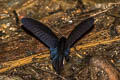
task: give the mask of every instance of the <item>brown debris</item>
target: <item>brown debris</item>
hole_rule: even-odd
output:
[[[24,80],[62,80],[60,79],[67,80],[90,80],[90,79],[94,80],[98,78],[102,80],[111,79],[117,80],[118,78],[117,74],[120,74],[116,69],[120,70],[120,38],[119,34],[120,34],[119,14],[120,2],[114,3],[113,3],[109,0],[105,0],[109,2],[107,3],[100,3],[90,0],[82,0],[83,2],[82,1],[83,6],[78,5],[78,0],[23,0],[17,1],[15,0],[7,0],[3,1],[0,1],[0,11],[1,9],[0,16],[0,55],[0,77],[5,77],[10,79],[10,78],[18,76],[18,79],[22,78]],[[61,75],[56,74],[52,67],[50,58],[48,57],[50,56],[49,51],[44,45],[34,38],[28,34],[23,31],[24,30],[20,28],[21,22],[19,23],[20,25],[16,25],[16,23],[19,16],[20,21],[22,17],[29,17],[38,20],[46,25],[52,30],[54,31],[59,38],[63,36],[67,37],[69,35],[76,25],[78,25],[81,21],[86,19],[90,17],[94,17],[95,21],[95,25],[93,30],[88,34],[86,35],[74,45],[74,48],[71,48],[70,56],[71,56],[70,62],[64,64],[64,69]],[[118,33],[118,34],[113,37],[109,34],[111,29],[111,32],[113,35],[115,30],[115,26]],[[89,55],[94,57],[90,60],[90,67],[89,64],[89,59],[85,58],[85,57]],[[104,59],[99,56],[104,56],[108,57],[108,60]],[[114,22],[114,17],[115,17],[119,18],[115,21],[116,26],[113,22]],[[17,16],[15,16],[16,14],[13,14],[13,10],[15,10],[17,14]],[[81,8],[79,7],[85,7],[85,11],[83,8],[83,13]],[[112,28],[110,27],[110,23],[114,25]],[[109,61],[111,61],[115,67],[113,67]],[[96,61],[100,62],[98,66],[98,63],[93,63]],[[97,58],[93,56],[99,55],[98,58]],[[116,74],[112,74],[113,70]],[[109,14],[111,15],[106,15]],[[14,18],[17,17],[16,19]]]
[[[93,57],[90,61],[90,63],[91,67],[90,65],[91,73],[91,79],[94,80],[98,80],[100,78],[102,80],[107,80],[106,76],[107,77],[108,77],[109,80],[119,80],[120,78],[120,72],[115,68],[111,62],[107,60],[107,58],[99,56],[95,56],[97,57]],[[101,74],[102,73],[104,74]]]

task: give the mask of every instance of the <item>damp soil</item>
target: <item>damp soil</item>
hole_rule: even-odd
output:
[[[120,2],[116,0],[115,1],[115,2],[112,0],[104,3],[104,1],[100,3],[94,0],[82,0],[84,1],[76,0],[23,0],[17,1],[19,0],[6,0],[4,1],[0,1],[0,57],[0,80],[120,80],[120,9],[119,11],[120,6]],[[95,20],[94,24],[94,28],[87,34],[80,39],[74,46],[75,47],[71,49],[70,56],[70,61],[64,63],[64,68],[61,74],[57,74],[52,67],[50,58],[49,56],[48,48],[38,40],[28,33],[22,28],[21,18],[26,17],[32,18],[41,22],[49,27],[59,38],[63,36],[67,37],[74,28],[82,21],[86,19],[92,15],[96,14],[101,11],[106,10],[109,8],[112,8],[107,11],[102,13],[95,16],[93,16]],[[30,56],[31,61],[29,62],[27,64],[27,60],[28,62]],[[39,57],[32,57],[35,55],[39,55]],[[47,57],[42,57],[42,55],[48,55]],[[14,65],[15,63],[15,66],[11,66],[9,65]],[[113,3],[113,5],[109,4]],[[25,61],[21,60],[25,59]]]

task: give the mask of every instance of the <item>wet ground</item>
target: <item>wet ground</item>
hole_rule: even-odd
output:
[[[120,4],[119,0],[109,0],[104,2],[104,0],[83,0],[83,3],[79,0],[24,0],[5,0],[0,2],[0,57],[0,80],[60,80],[115,80],[120,80],[120,24]],[[61,75],[59,75],[53,70],[50,59],[49,55],[49,51],[47,47],[46,47],[40,42],[36,39],[27,33],[21,28],[22,24],[20,20],[23,17],[27,17],[32,18],[36,20],[38,20],[48,26],[54,32],[55,32],[58,37],[64,36],[67,37],[74,28],[77,25],[83,20],[84,20],[92,16],[93,16],[95,20],[94,24],[95,24],[94,28],[91,30],[89,34],[87,34],[77,42],[71,50],[71,55],[70,53],[71,58],[69,63],[65,63],[64,66],[64,70],[63,70]]]

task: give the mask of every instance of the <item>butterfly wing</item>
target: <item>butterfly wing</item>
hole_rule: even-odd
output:
[[[94,23],[94,19],[93,18],[89,18],[85,20],[75,27],[75,28],[68,37],[67,41],[66,39],[66,43],[65,46],[66,44],[65,57],[66,61],[69,61],[69,53],[70,49],[74,44],[77,40],[78,40],[83,36],[84,36],[87,31],[88,31],[93,27]]]
[[[93,18],[89,18],[85,20],[75,27],[75,28],[68,37],[68,39],[66,41],[66,46],[69,48],[71,48],[75,42],[79,39],[89,30],[93,27],[94,23],[94,19]]]
[[[45,25],[33,19],[29,18],[22,18],[23,27],[29,31],[41,41],[50,48],[52,48],[56,47],[57,43],[58,43],[58,39],[56,35]]]

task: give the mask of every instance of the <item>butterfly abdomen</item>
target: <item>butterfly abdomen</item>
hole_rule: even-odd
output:
[[[54,55],[52,57],[52,62],[53,68],[57,71],[55,72],[60,73],[63,68],[63,62],[65,55],[65,42],[66,40],[63,36],[59,41],[57,48],[57,53],[55,49],[54,49],[56,53],[53,54],[54,53],[50,53]]]
[[[67,38],[64,37],[60,38],[58,46],[58,51],[60,55],[64,54],[65,49],[65,45],[66,39]]]

